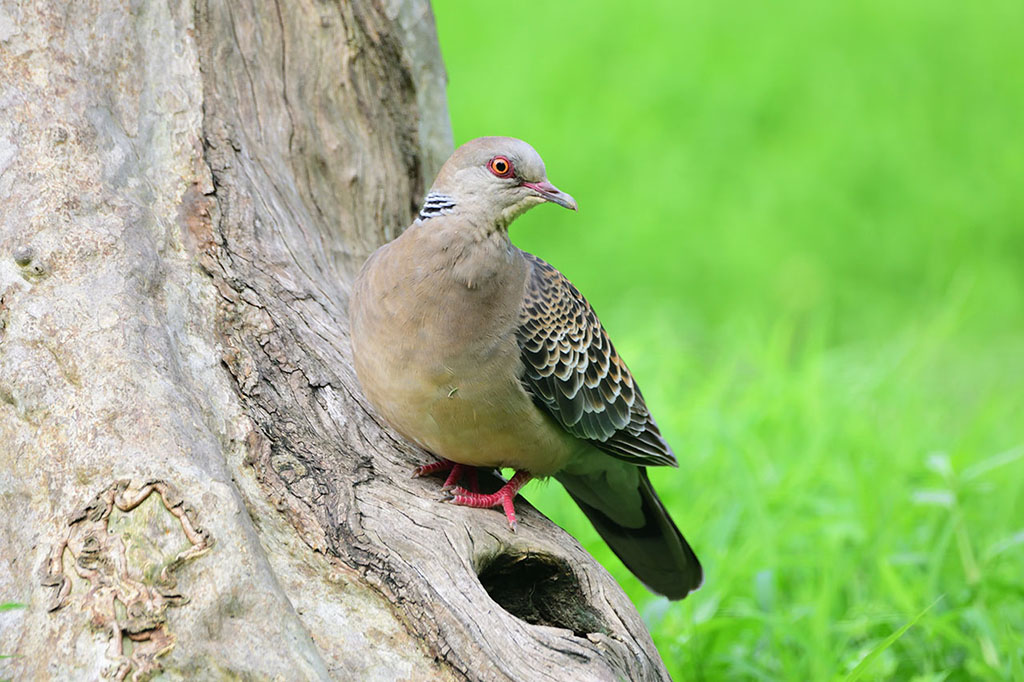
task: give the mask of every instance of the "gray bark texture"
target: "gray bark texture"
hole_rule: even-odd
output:
[[[0,614],[1,676],[17,679],[127,679],[558,680],[667,679],[643,622],[613,579],[571,538],[522,502],[519,532],[512,534],[499,511],[460,508],[437,501],[438,480],[410,479],[411,467],[431,460],[382,425],[362,396],[351,367],[346,314],[349,285],[366,255],[409,223],[430,179],[451,149],[442,64],[427,0],[194,0],[0,0],[0,600],[27,604]]]

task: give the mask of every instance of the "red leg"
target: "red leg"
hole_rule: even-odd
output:
[[[468,479],[470,487],[475,493],[479,491],[476,468],[466,465],[458,464],[449,460],[440,459],[439,461],[417,467],[413,471],[413,477],[419,477],[441,472],[449,472],[442,486],[442,491],[456,486],[464,475]]]
[[[466,467],[467,471],[466,472],[470,490],[474,493],[479,493],[478,470],[476,467]]]
[[[459,464],[454,464],[451,469],[449,474],[442,485],[442,490],[454,487],[458,485],[467,467]]]
[[[448,460],[441,459],[441,460],[425,465],[416,467],[413,471],[413,477],[419,477],[429,475],[438,472],[445,472],[455,468],[455,463]]]
[[[488,508],[502,506],[512,531],[516,530],[517,524],[514,506],[514,500],[519,490],[533,477],[530,473],[523,471],[517,471],[515,475],[500,489],[495,493],[488,495],[472,492],[459,487],[452,490],[452,503],[477,508]]]

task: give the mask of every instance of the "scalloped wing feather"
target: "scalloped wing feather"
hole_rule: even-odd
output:
[[[676,459],[647,409],[641,393],[626,365],[616,351],[593,309],[582,295],[558,270],[534,255],[522,251],[530,266],[517,336],[525,371],[521,381],[536,403],[552,415],[561,426],[576,437],[592,441],[596,447],[617,458],[642,466],[677,465]]]

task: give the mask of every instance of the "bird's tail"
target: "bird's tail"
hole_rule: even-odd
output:
[[[653,591],[672,599],[681,599],[700,586],[703,580],[703,570],[695,554],[673,521],[651,485],[645,468],[616,461],[616,470],[581,474],[560,472],[556,477],[587,516],[602,537],[627,568]]]

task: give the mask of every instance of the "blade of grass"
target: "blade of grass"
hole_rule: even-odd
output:
[[[965,469],[961,475],[962,481],[970,481],[980,477],[996,469],[1016,462],[1024,457],[1024,446],[1018,446],[1011,449],[988,458],[979,462]]]
[[[862,659],[849,674],[845,679],[845,682],[854,682],[860,678],[880,655],[893,644],[907,631],[912,627],[930,610],[943,598],[944,595],[938,598],[920,612],[912,619],[900,628],[891,634]]]

